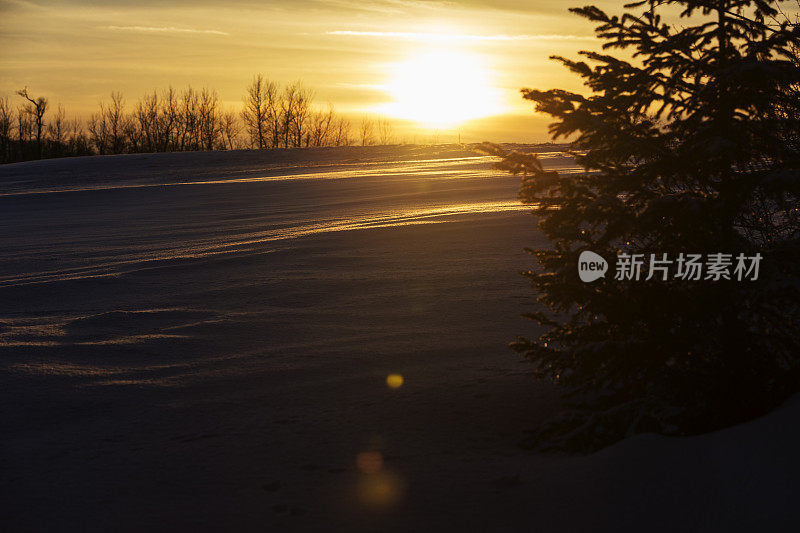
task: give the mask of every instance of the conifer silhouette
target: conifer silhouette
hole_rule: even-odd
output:
[[[519,338],[512,346],[536,364],[538,374],[568,388],[573,409],[531,435],[531,446],[594,449],[639,431],[684,434],[715,429],[763,414],[797,390],[800,364],[800,267],[800,118],[796,100],[800,77],[797,59],[799,30],[779,9],[780,2],[764,0],[655,0],[629,3],[621,16],[612,16],[593,6],[570,10],[596,24],[604,52],[581,52],[583,60],[553,57],[582,78],[591,93],[587,96],[562,90],[523,89],[523,97],[554,118],[550,134],[571,140],[571,154],[588,172],[577,176],[544,170],[536,154],[508,153],[496,145],[484,145],[484,150],[504,158],[498,167],[522,176],[520,199],[531,205],[552,247],[532,251],[541,268],[525,273],[549,311],[527,314],[541,326],[538,338]],[[593,283],[582,283],[577,275],[577,257],[589,249],[611,260],[621,253],[678,257],[680,253],[763,255],[758,281],[651,279],[647,281],[617,280],[612,273]],[[624,49],[624,58],[604,51]]]

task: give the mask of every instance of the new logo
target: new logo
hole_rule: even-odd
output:
[[[603,277],[608,270],[609,267],[607,261],[601,256],[591,251],[585,250],[580,254],[578,262],[578,271],[581,281],[586,282],[591,282]]]

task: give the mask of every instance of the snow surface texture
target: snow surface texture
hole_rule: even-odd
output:
[[[709,435],[678,439],[641,435],[586,457],[530,453],[516,446],[525,431],[558,411],[556,391],[531,379],[530,367],[504,346],[519,333],[536,333],[519,315],[537,304],[519,271],[534,266],[522,247],[545,245],[533,219],[516,200],[517,179],[491,171],[491,159],[458,147],[375,147],[285,151],[132,155],[34,162],[0,166],[0,518],[4,531],[691,531],[797,531],[800,523],[798,399],[760,420]],[[574,171],[573,162],[551,153],[545,166]],[[403,375],[403,385],[393,390],[385,381],[388,373]]]

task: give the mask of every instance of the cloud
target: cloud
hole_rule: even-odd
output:
[[[35,3],[24,0],[0,0],[0,11],[2,11],[12,6],[13,6],[31,9],[42,10],[46,9],[46,8]]]
[[[129,26],[115,26],[106,26],[105,28],[110,30],[117,31],[139,32],[148,33],[177,33],[200,34],[205,34],[222,35],[227,36],[231,34],[216,30],[170,27]]]
[[[505,34],[483,35],[426,33],[410,32],[353,31],[347,30],[328,31],[326,35],[368,37],[425,41],[453,42],[458,41],[533,41],[552,40],[566,41],[595,40],[594,36],[583,36],[563,34],[521,34],[509,35]]]

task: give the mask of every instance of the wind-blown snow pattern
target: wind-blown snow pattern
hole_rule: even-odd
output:
[[[7,207],[0,216],[4,227],[15,229],[2,242],[5,252],[0,262],[0,287],[117,275],[145,268],[154,268],[183,260],[244,253],[265,253],[290,246],[296,239],[315,234],[371,228],[446,222],[465,216],[526,209],[509,192],[514,181],[492,171],[490,158],[459,151],[445,151],[440,158],[405,159],[415,154],[407,150],[364,161],[331,160],[332,153],[315,154],[322,160],[274,163],[234,152],[230,164],[210,170],[194,159],[208,159],[207,154],[167,154],[104,159],[115,175],[106,175],[97,166],[103,158],[10,165],[0,181],[0,199]],[[435,152],[423,152],[424,158],[439,154]]]

